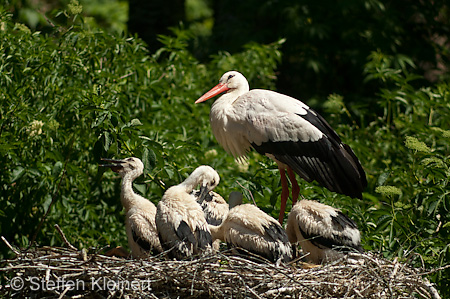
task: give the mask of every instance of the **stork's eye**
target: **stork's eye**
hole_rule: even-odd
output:
[[[234,74],[230,74],[227,80],[229,80],[235,76]]]

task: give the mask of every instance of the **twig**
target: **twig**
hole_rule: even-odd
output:
[[[188,297],[239,298],[245,297],[267,299],[288,297],[293,298],[384,298],[388,296],[407,298],[414,293],[421,297],[433,299],[440,299],[438,292],[422,273],[401,262],[388,260],[369,253],[364,253],[365,263],[356,265],[344,262],[327,264],[317,268],[303,269],[294,264],[278,266],[260,259],[256,262],[240,255],[235,257],[230,250],[183,260],[168,260],[163,256],[137,260],[126,260],[95,253],[87,253],[87,261],[83,261],[80,254],[66,247],[40,247],[28,252],[20,251],[14,260],[8,260],[0,270],[2,277],[20,277],[25,283],[22,290],[16,294],[20,297],[39,297],[48,296],[48,290],[43,289],[33,290],[30,286],[36,287],[33,277],[39,277],[45,284],[50,285],[55,282],[61,282],[53,293],[53,298],[61,297],[82,298],[86,291],[93,288],[93,281],[99,282],[94,287],[102,298],[142,298],[142,292],[137,292],[136,283],[150,294],[145,296],[151,298],[184,298]],[[12,280],[4,288],[0,288],[0,298],[11,298]],[[111,288],[104,284],[105,280],[118,285]]]
[[[54,226],[61,236],[63,240],[68,247],[70,249],[76,251],[78,251],[78,249],[71,244],[67,239],[61,228],[60,228],[58,224],[55,224]]]
[[[10,249],[11,250],[16,254],[16,256],[20,255],[20,252],[13,248],[11,244],[6,240],[7,239],[3,237],[5,236],[1,236],[1,238],[3,241]]]
[[[58,298],[59,299],[60,299],[64,298],[66,293],[72,288],[70,287],[69,287],[65,288],[65,289]]]
[[[255,200],[253,196],[251,191],[247,188],[243,186],[240,182],[236,180],[236,181],[240,187],[247,191],[248,191],[249,194],[255,206],[257,205]]]
[[[433,269],[429,271],[421,273],[420,275],[427,275],[437,272],[439,272],[446,269],[450,268],[450,264],[437,268]]]
[[[399,257],[395,257],[394,262],[393,260],[394,265],[395,265],[393,270],[391,274],[390,273],[390,278],[393,279],[396,275],[399,267],[398,258]]]
[[[134,74],[136,73],[134,72],[130,72],[132,73],[129,73],[118,78],[116,79],[118,80],[114,79],[113,78],[113,82],[115,82],[122,79],[126,78],[133,75]]]
[[[429,281],[429,280],[425,278],[424,280],[425,284],[426,288],[427,287],[431,294],[433,299],[441,299],[441,297],[438,293],[436,289],[434,287]]]

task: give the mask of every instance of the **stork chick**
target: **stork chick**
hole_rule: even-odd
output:
[[[132,186],[132,182],[143,173],[144,166],[141,160],[135,157],[131,157],[123,160],[101,159],[112,164],[103,164],[99,166],[110,168],[122,177],[121,196],[121,201],[126,213],[126,232],[131,253],[133,258],[141,258],[149,254],[156,254],[162,252],[162,248],[158,236],[155,220],[156,210],[156,206],[147,199],[135,193]]]
[[[229,209],[228,203],[217,193],[212,191],[207,194],[202,200],[199,199],[200,191],[194,190],[193,194],[198,202],[202,208],[204,212],[205,218],[208,224],[213,225],[220,225],[226,217],[228,213]]]
[[[202,199],[199,198],[200,191],[194,189],[193,194],[196,200],[200,205],[203,211],[206,220],[209,225],[220,225],[226,217],[228,213],[229,209],[228,203],[218,193],[211,191]],[[220,247],[220,240],[215,240],[212,245],[214,250],[218,251]]]
[[[286,231],[290,242],[293,244],[299,243],[305,253],[310,253],[307,257],[309,261],[317,264],[334,261],[344,257],[345,253],[352,251],[357,252],[364,252],[360,243],[361,241],[360,232],[355,222],[339,210],[327,205],[311,200],[300,200],[292,209],[288,217]]]
[[[209,225],[212,236],[214,240],[219,239],[227,243],[229,247],[242,248],[250,252],[263,257],[272,262],[289,262],[292,258],[292,249],[285,231],[277,221],[265,213],[256,206],[251,204],[240,205],[242,202],[242,194],[239,192],[231,192],[229,201],[230,209],[227,216],[220,226],[215,226]]]
[[[180,184],[167,189],[157,207],[156,220],[159,238],[164,249],[169,250],[168,254],[170,258],[182,259],[188,257],[198,254],[202,252],[211,250],[212,241],[211,234],[201,207],[192,195],[194,189],[200,184],[200,191],[198,197],[201,202],[219,183],[220,178],[216,171],[212,168],[208,166],[198,166],[185,181]]]

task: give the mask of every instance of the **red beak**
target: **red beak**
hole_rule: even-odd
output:
[[[228,91],[231,88],[228,88],[226,84],[222,83],[220,83],[214,87],[202,96],[197,100],[196,99],[195,104],[203,102],[221,93]]]

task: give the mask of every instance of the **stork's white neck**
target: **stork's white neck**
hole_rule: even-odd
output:
[[[135,193],[132,186],[132,182],[133,182],[135,178],[130,175],[126,175],[122,177],[121,196],[121,202],[127,212],[131,207],[132,207],[139,204],[137,203],[143,199],[140,195],[139,195]]]
[[[248,92],[248,84],[246,88],[241,88],[235,89],[223,95],[214,102],[210,111],[210,122],[212,131],[219,144],[229,153],[233,155],[237,159],[242,159],[239,157],[245,157],[247,151],[251,146],[247,139],[243,138],[242,133],[239,131],[240,127],[234,124],[239,124],[245,121],[245,111],[242,110],[242,105],[238,104],[239,101],[237,101],[240,97]]]
[[[196,188],[200,182],[199,177],[193,176],[191,175],[183,181],[179,186],[183,188],[185,192],[189,194],[193,192],[194,188]]]

